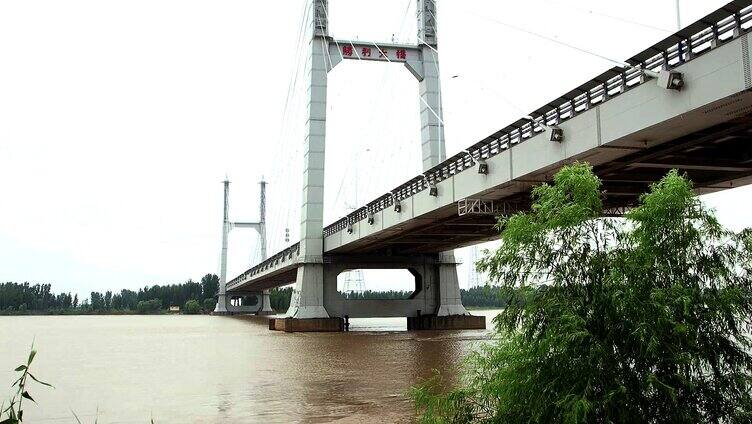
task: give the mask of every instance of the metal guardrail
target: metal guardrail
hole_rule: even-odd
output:
[[[519,202],[492,201],[480,199],[463,199],[457,202],[457,208],[458,216],[475,215],[508,216],[526,209],[530,205]]]
[[[286,259],[291,259],[298,256],[300,248],[300,243],[298,242],[285,249],[246,271],[226,284],[228,287],[247,279],[264,271],[273,267]]]
[[[672,68],[687,62],[748,32],[752,18],[752,0],[732,2],[645,50],[626,61],[630,68],[613,68],[528,115],[550,126],[554,126],[572,118],[596,105],[601,104],[632,89],[651,79],[645,74],[645,70],[657,71]],[[324,228],[324,237],[333,235],[366,218],[370,215],[390,207],[396,203],[429,188],[431,184],[435,184],[473,166],[479,161],[495,156],[545,131],[540,125],[534,124],[527,117],[521,119],[475,144],[424,173],[415,177]]]
[[[749,32],[752,19],[752,0],[735,0],[625,61],[630,67],[625,69],[617,67],[611,69],[529,114],[532,118],[544,122],[546,126],[555,126],[613,98],[625,93],[649,80],[644,70],[656,71],[676,67],[727,43],[736,38]],[[545,131],[540,125],[532,123],[529,118],[522,118],[480,141],[424,173],[413,178],[324,228],[323,235],[327,237],[347,229],[351,225],[418,193],[437,183],[473,166],[480,161],[497,155]],[[233,285],[268,269],[277,264],[282,260],[300,254],[298,242],[230,281],[227,285]],[[612,214],[617,216],[623,214],[623,210],[612,210]]]

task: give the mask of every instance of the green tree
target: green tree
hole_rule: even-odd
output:
[[[207,274],[201,278],[201,282],[202,298],[216,298],[217,294],[219,290],[219,277],[214,274]]]
[[[112,301],[113,293],[109,290],[105,292],[104,299],[104,308],[108,310],[112,308]]]
[[[149,300],[143,300],[138,302],[136,309],[140,314],[153,313],[159,311],[161,307],[162,302],[158,299],[153,299]]]
[[[283,288],[273,288],[270,292],[270,304],[273,310],[278,312],[282,312],[286,311],[289,307],[293,290],[292,287],[285,287]]]
[[[184,308],[184,313],[194,315],[192,314],[197,314],[201,313],[201,305],[198,301],[194,300],[190,300],[185,303]]]
[[[217,301],[212,297],[213,298],[208,298],[204,299],[203,303],[203,307],[206,312],[211,312],[215,309]]]
[[[442,395],[440,379],[433,378],[412,391],[423,422],[648,423],[750,422],[752,418],[750,318],[752,314],[752,232],[737,234],[725,230],[694,195],[691,184],[674,170],[652,187],[625,219],[602,218],[600,183],[586,164],[574,164],[556,174],[553,185],[542,185],[533,190],[531,211],[500,220],[502,247],[479,262],[479,269],[488,272],[492,281],[499,283],[510,302],[496,320],[496,339],[469,357],[463,385]]]
[[[101,293],[97,292],[91,292],[90,298],[91,304],[91,308],[96,311],[100,311],[105,309],[105,299],[103,295]]]

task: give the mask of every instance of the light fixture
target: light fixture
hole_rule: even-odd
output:
[[[347,229],[347,233],[350,234],[354,233],[353,232],[353,225],[350,223],[348,223]]]
[[[374,214],[373,213],[369,213],[367,219],[367,221],[369,225],[373,225],[375,220],[374,218]]]
[[[477,161],[478,163],[478,174],[487,175],[489,170],[488,163],[482,158]]]
[[[662,70],[658,72],[646,69],[643,69],[644,74],[657,80],[657,85],[662,88],[679,91],[684,87],[685,83],[683,75],[681,72],[666,70]]]
[[[683,74],[679,72],[673,72],[667,71],[661,73],[658,84],[663,87],[674,90],[679,91],[683,88],[685,83],[684,81]]]
[[[564,141],[564,134],[563,129],[562,129],[558,127],[550,127],[551,130],[550,141],[560,143]]]
[[[424,177],[425,181],[429,188],[429,195],[433,197],[437,197],[438,195],[438,190],[437,186],[433,182],[429,181],[428,176],[424,174]]]
[[[402,209],[399,201],[395,199],[394,206],[394,211],[398,213],[400,213]]]

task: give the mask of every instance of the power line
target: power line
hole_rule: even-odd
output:
[[[510,24],[488,16],[481,15],[471,11],[463,10],[466,13],[474,16],[480,19],[486,20],[499,25],[543,39],[569,48],[589,55],[594,56],[613,63],[620,67],[628,67],[629,65],[617,60],[608,57],[562,41],[545,35]]]
[[[298,95],[299,79],[304,41],[311,15],[307,12],[310,6],[310,0],[306,0],[303,4],[296,46],[294,72],[291,72],[287,95],[280,130],[279,141],[281,145],[275,152],[274,158],[270,163],[270,167],[280,163],[282,153],[289,155],[288,145],[295,129],[292,125],[287,125],[291,117],[296,120],[300,108],[299,104],[300,100]],[[284,209],[290,211],[291,207],[285,207],[285,201],[272,201],[273,197],[269,199],[271,213],[268,216],[270,231],[267,233],[273,235],[269,247],[275,250],[278,244],[276,235],[280,225],[279,218]],[[289,172],[281,172],[282,168],[277,166],[269,173],[272,177],[269,185],[280,187],[289,187],[291,176]],[[296,143],[292,157],[297,158],[299,147]]]
[[[363,149],[359,149],[355,160],[348,162],[340,182],[333,204],[335,208],[339,205],[342,198],[343,190],[350,174],[354,166],[357,166],[358,159],[362,153]],[[372,128],[377,115],[376,110],[383,109],[378,106],[380,102],[386,95],[386,91],[381,91],[378,101],[370,103],[370,113],[366,114],[370,117],[368,122],[367,127]],[[408,15],[413,2],[409,0],[404,11],[398,36],[401,39],[405,30]],[[375,149],[375,159],[380,164],[384,163],[386,152],[390,149]],[[390,75],[388,69],[384,68],[379,86],[393,85],[387,84],[387,80]],[[365,180],[367,189],[370,189],[373,177],[373,173],[368,173]],[[350,44],[358,60],[363,60],[353,43],[350,40]],[[384,130],[383,126],[377,126],[379,133],[381,135]],[[392,108],[386,108],[390,116],[392,112]],[[356,191],[360,189],[360,183],[354,187]],[[324,10],[328,17],[328,12],[325,6]],[[378,46],[374,44],[377,50],[381,51]],[[368,134],[373,135],[373,131]]]
[[[589,9],[585,9],[574,6],[569,3],[564,5],[552,0],[541,0],[547,3],[566,10],[573,10],[585,14],[598,16],[617,21],[649,29],[668,33],[672,33],[673,31],[663,28],[628,19],[596,11]]]

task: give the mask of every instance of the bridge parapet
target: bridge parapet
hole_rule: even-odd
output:
[[[297,265],[300,248],[300,243],[298,242],[265,260],[257,265],[252,267],[232,280],[227,285],[227,289],[231,291],[238,288],[242,283],[260,276],[278,272]]]
[[[355,223],[368,219],[378,212],[397,205],[402,201],[428,189],[436,184],[503,152],[546,131],[546,127],[554,127],[614,98],[626,93],[652,79],[652,75],[662,70],[675,68],[726,44],[750,31],[752,18],[752,7],[748,0],[731,2],[625,61],[625,67],[614,67],[478,142],[420,175],[415,177],[324,228],[324,236],[328,237],[344,230],[350,230]]]

